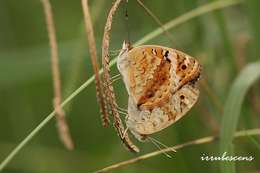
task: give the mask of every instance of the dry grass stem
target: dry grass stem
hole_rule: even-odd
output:
[[[105,87],[104,86],[106,96],[109,106],[111,109],[114,121],[114,125],[116,129],[118,134],[122,141],[129,150],[134,152],[138,152],[139,150],[131,141],[127,133],[125,133],[125,129],[117,109],[118,106],[116,102],[116,99],[112,83],[111,82],[110,74],[109,61],[109,50],[110,38],[110,34],[112,27],[112,23],[113,17],[120,4],[123,0],[116,0],[109,12],[105,26],[104,31],[102,46],[102,62],[104,71],[103,76]]]
[[[152,17],[161,28],[165,34],[166,36],[170,41],[172,45],[176,45],[174,43],[174,40],[172,36],[169,32],[168,29],[165,28],[164,25],[156,15],[141,1],[143,0],[137,0],[138,3],[148,14],[149,15]]]
[[[95,77],[96,91],[98,102],[100,107],[102,124],[104,127],[108,127],[109,123],[109,115],[107,111],[105,106],[105,102],[104,98],[102,85],[101,80],[99,74],[99,65],[97,61],[97,55],[96,44],[94,35],[93,26],[89,10],[88,4],[88,0],[82,0],[82,5],[84,16],[84,20],[87,37],[90,55],[93,68]]]
[[[74,145],[71,138],[68,126],[66,122],[65,116],[64,112],[61,107],[61,84],[59,68],[58,55],[58,51],[56,38],[54,22],[52,12],[51,5],[49,1],[50,0],[41,0],[41,1],[43,5],[48,33],[50,49],[51,53],[51,63],[53,82],[54,94],[54,98],[53,102],[54,108],[56,115],[58,129],[61,140],[63,142],[67,149],[71,149],[70,150],[74,148]]]
[[[138,157],[114,164],[104,168],[94,172],[97,173],[105,172],[122,167],[127,166],[131,164],[135,163],[139,161],[145,160],[163,153],[167,152],[171,152],[172,150],[176,150],[184,148],[189,146],[203,144],[212,142],[217,140],[218,138],[218,136],[207,136],[209,137],[205,137],[197,139],[181,144],[170,147],[160,150],[155,151]],[[260,135],[260,128],[256,128],[258,129],[253,129],[240,131],[235,133],[234,138],[243,137],[245,136]]]

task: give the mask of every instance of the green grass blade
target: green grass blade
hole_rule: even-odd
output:
[[[30,132],[28,136],[23,139],[15,148],[4,160],[0,165],[0,170],[1,172],[4,168],[17,153],[33,138],[54,116],[55,114],[55,112],[53,111],[35,128]],[[67,98],[62,102],[61,106],[62,108],[67,104],[76,96],[82,91],[89,85],[94,81],[94,76],[93,76],[90,78],[82,85],[76,90]]]
[[[238,4],[242,2],[242,0],[219,0],[221,1],[212,2],[194,9],[170,21],[164,25],[164,28],[167,30],[171,29],[184,23],[188,21],[189,20],[202,15],[206,13],[210,12],[227,7]],[[143,44],[148,41],[149,41],[154,38],[155,38],[160,35],[163,31],[161,28],[159,28],[146,35],[140,40],[135,43],[135,45],[139,45]]]
[[[227,151],[228,155],[232,155],[232,141],[238,122],[239,117],[240,115],[242,103],[248,90],[260,76],[260,61],[257,61],[246,66],[239,75],[234,82],[231,88],[225,104],[224,113],[222,120],[220,138],[220,152],[221,154]],[[224,161],[220,164],[221,169],[221,173],[229,173],[234,172],[235,162],[231,161],[224,162]]]
[[[251,142],[255,145],[255,146],[260,152],[260,143],[253,137],[249,135],[247,135],[247,136]]]

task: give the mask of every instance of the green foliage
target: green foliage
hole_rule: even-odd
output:
[[[243,101],[248,90],[250,86],[252,86],[255,82],[260,76],[260,61],[253,63],[246,66],[241,72],[236,79],[231,87],[231,88],[226,101],[225,104],[224,112],[222,120],[220,138],[220,153],[231,150],[227,153],[233,155],[233,148],[232,139],[236,130],[238,124],[238,120],[240,115],[242,104]],[[235,167],[235,163],[233,162],[221,162],[221,169],[223,173],[225,172],[227,173],[234,172]]]

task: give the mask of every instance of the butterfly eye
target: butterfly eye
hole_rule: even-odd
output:
[[[182,100],[186,97],[183,95],[181,95],[180,98]]]

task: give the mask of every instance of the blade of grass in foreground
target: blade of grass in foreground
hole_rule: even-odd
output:
[[[165,24],[165,29],[169,29],[173,28],[194,18],[213,11],[235,5],[240,3],[244,1],[238,0],[220,0],[222,1],[213,2],[202,6],[188,12]],[[29,135],[24,138],[11,152],[1,163],[0,166],[0,171],[2,171],[6,166],[21,149],[39,132],[54,116],[54,112],[51,112],[40,124],[29,133]],[[66,105],[75,97],[89,85],[94,81],[94,76],[92,76],[69,96],[62,102],[61,106],[62,108]],[[134,46],[142,44],[158,36],[163,33],[163,29],[162,31],[160,27],[152,32],[146,35],[134,44]],[[114,65],[116,63],[116,59],[113,59],[110,64],[110,66]],[[99,72],[102,73],[102,70]]]
[[[220,143],[220,153],[228,152],[226,153],[229,155],[233,155],[232,150],[233,146],[232,145],[232,141],[238,122],[239,117],[240,115],[242,103],[246,94],[248,90],[260,76],[260,61],[256,61],[258,62],[252,63],[250,64],[245,67],[236,79],[231,87],[230,91],[225,104],[224,113],[221,126]],[[231,161],[232,162],[221,162],[220,164],[221,172],[224,173],[230,173],[235,172],[235,162]]]

